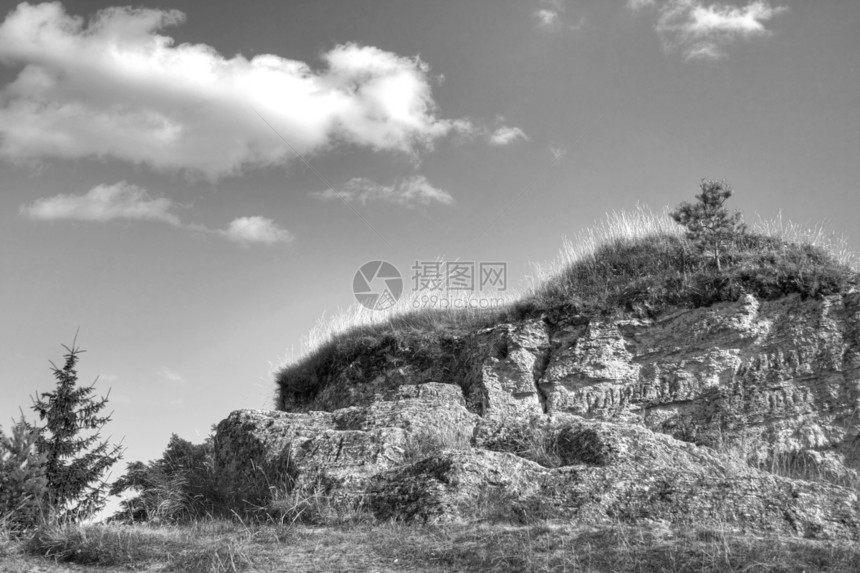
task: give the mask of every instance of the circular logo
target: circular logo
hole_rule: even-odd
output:
[[[367,308],[373,310],[385,310],[392,307],[396,303],[403,291],[403,281],[398,269],[388,262],[376,260],[368,262],[361,266],[355,274],[353,281],[353,292],[358,302]]]

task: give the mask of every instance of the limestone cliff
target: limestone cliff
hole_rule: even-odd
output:
[[[631,315],[587,316],[567,308],[464,333],[405,338],[382,336],[313,377],[304,374],[282,388],[278,411],[237,411],[217,427],[217,458],[226,488],[242,499],[262,503],[275,476],[288,476],[291,484],[323,483],[330,493],[359,499],[381,517],[455,519],[492,491],[525,516],[536,506],[560,519],[605,520],[725,521],[750,530],[771,530],[812,536],[860,538],[857,490],[777,476],[764,470],[783,463],[802,464],[811,474],[849,483],[860,465],[860,292],[813,299],[794,295],[766,301],[750,296],[704,308],[667,308],[649,319]],[[549,445],[554,461],[541,463],[534,444]],[[735,451],[753,464],[740,463],[725,451]],[[416,446],[436,442],[436,449]]]

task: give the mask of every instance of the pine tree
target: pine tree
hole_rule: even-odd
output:
[[[66,345],[65,363],[62,369],[51,363],[57,387],[51,392],[42,393],[32,406],[45,424],[40,430],[37,446],[38,451],[45,456],[45,466],[48,489],[45,502],[62,518],[79,519],[92,515],[104,507],[107,485],[102,479],[103,474],[122,457],[123,448],[119,445],[112,445],[106,440],[102,441],[100,431],[111,419],[111,415],[100,415],[108,401],[108,397],[93,397],[95,381],[89,386],[79,388],[76,367],[82,350],[73,342],[71,348]]]
[[[714,181],[703,179],[700,186],[702,192],[696,196],[697,202],[693,204],[686,202],[682,203],[669,215],[677,222],[687,228],[687,237],[703,252],[710,254],[716,263],[718,271],[722,270],[721,259],[729,245],[746,232],[746,227],[741,221],[741,213],[730,213],[724,204],[733,194],[731,187],[723,181]]]
[[[31,528],[38,524],[42,514],[42,505],[47,489],[47,480],[45,476],[45,456],[38,453],[37,444],[40,431],[26,422],[22,414],[20,421],[14,423],[11,429],[11,435],[6,437],[0,428],[0,517],[6,516],[6,526],[14,530]]]

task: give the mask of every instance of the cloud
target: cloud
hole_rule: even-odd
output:
[[[492,132],[488,137],[488,141],[491,145],[498,146],[504,146],[514,143],[518,140],[530,141],[530,139],[521,128],[503,126]]]
[[[337,200],[347,203],[360,203],[364,205],[373,202],[386,202],[408,207],[412,207],[416,205],[428,205],[433,202],[449,205],[454,203],[454,199],[449,193],[430,184],[425,177],[420,175],[406,178],[394,184],[386,186],[365,178],[354,178],[350,180],[340,188],[310,193],[316,198],[328,201]]]
[[[114,220],[146,221],[164,223],[189,230],[216,235],[231,241],[243,244],[258,243],[267,244],[286,243],[293,240],[292,234],[275,224],[272,220],[258,216],[241,217],[232,221],[226,229],[211,229],[203,225],[183,222],[173,211],[176,205],[168,198],[152,198],[146,190],[140,187],[122,181],[111,185],[99,185],[82,195],[68,195],[62,194],[47,198],[38,199],[30,205],[20,207],[20,214],[34,221],[49,221],[72,220],[103,223]]]
[[[88,20],[68,14],[59,2],[36,4],[21,3],[0,23],[0,63],[22,68],[16,79],[0,90],[0,155],[10,159],[108,157],[163,170],[185,170],[212,178],[239,173],[243,168],[281,163],[293,158],[295,152],[309,155],[343,143],[413,155],[433,147],[434,142],[452,132],[467,132],[473,128],[469,120],[438,118],[427,64],[417,57],[405,57],[369,46],[341,44],[320,55],[323,65],[317,70],[306,63],[267,53],[248,59],[239,54],[228,59],[206,44],[178,44],[162,30],[184,22],[183,12],[144,8],[114,7],[101,10]],[[270,123],[290,144],[286,146],[265,122]]]
[[[567,156],[568,152],[567,148],[564,146],[553,144],[548,147],[548,149],[553,158],[553,160],[557,162],[562,160]]]
[[[658,6],[658,17],[655,28],[660,35],[666,49],[680,51],[686,60],[701,59],[720,59],[726,57],[726,47],[739,39],[749,39],[757,37],[766,37],[772,33],[763,24],[775,16],[786,11],[786,7],[778,6],[774,7],[764,0],[758,0],[739,7],[718,3],[706,4],[699,0],[665,0],[661,3],[651,0],[628,0],[628,6],[635,10],[654,5]]]
[[[187,385],[187,379],[179,373],[167,367],[163,367],[160,373],[160,377],[166,382],[176,385]]]
[[[555,33],[566,30],[578,30],[582,28],[585,23],[585,18],[581,16],[576,24],[566,25],[565,20],[565,16],[567,9],[565,0],[539,0],[539,8],[533,12],[534,17],[538,20],[539,27]]]
[[[36,200],[32,205],[21,207],[21,213],[33,220],[43,221],[70,220],[105,222],[116,219],[163,222],[176,226],[182,225],[179,218],[170,212],[173,206],[171,200],[166,198],[151,198],[144,189],[123,181],[110,185],[98,185],[83,195],[60,195]]]
[[[656,0],[628,0],[628,7],[634,10],[638,10],[655,4]]]
[[[252,216],[238,218],[232,221],[227,229],[217,232],[222,236],[231,241],[242,244],[258,243],[272,245],[279,243],[290,243],[294,238],[291,233],[275,224],[273,220],[259,216]]]
[[[536,11],[535,15],[538,19],[541,25],[546,26],[551,26],[558,20],[559,16],[559,12],[554,10],[544,8]]]

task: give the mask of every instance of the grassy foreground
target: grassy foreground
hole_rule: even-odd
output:
[[[613,524],[600,527],[579,527],[568,524],[541,523],[525,527],[486,523],[405,527],[394,523],[315,527],[295,525],[245,525],[232,521],[205,520],[183,526],[103,525],[46,528],[29,540],[0,544],[0,571],[20,571],[38,567],[40,571],[65,572],[64,563],[80,564],[74,570],[103,571],[182,571],[208,573],[241,571],[374,572],[415,571],[442,572],[468,571],[517,572],[565,571],[570,572],[854,572],[860,563],[860,548],[855,544],[745,535],[727,530],[673,529],[658,523],[643,528]]]

